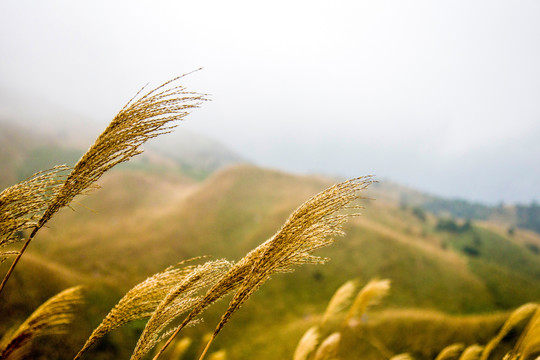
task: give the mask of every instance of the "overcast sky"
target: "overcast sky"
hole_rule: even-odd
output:
[[[491,203],[540,200],[540,0],[365,1],[159,1],[47,1],[3,0],[0,5],[0,87],[42,97],[96,121],[107,123],[132,95],[148,82],[154,85],[201,66],[205,69],[189,76],[184,82],[190,89],[210,93],[213,101],[191,115],[182,126],[215,138],[257,164],[297,172],[312,172],[348,176],[372,174],[439,195],[483,201]]]

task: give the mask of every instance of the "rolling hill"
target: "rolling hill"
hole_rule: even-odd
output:
[[[282,353],[291,354],[297,341],[312,319],[322,312],[328,300],[339,285],[352,278],[364,282],[374,277],[391,278],[394,285],[388,302],[399,308],[420,308],[454,314],[481,314],[510,309],[540,297],[540,285],[536,280],[540,273],[540,256],[525,244],[540,244],[540,237],[532,232],[517,229],[512,236],[497,230],[497,224],[475,222],[466,230],[455,232],[438,227],[440,218],[427,212],[421,216],[411,208],[405,208],[383,196],[381,200],[365,200],[363,214],[349,223],[346,237],[318,253],[331,259],[325,266],[303,266],[292,274],[276,276],[252,297],[218,338],[215,347],[226,347],[233,359],[274,358],[270,345],[280,340]],[[165,175],[130,169],[109,172],[100,183],[102,189],[77,201],[76,210],[62,210],[39,235],[31,249],[32,257],[57,269],[67,269],[74,274],[83,274],[80,280],[90,285],[93,301],[93,315],[99,319],[124,291],[153,273],[179,261],[202,255],[237,260],[277,231],[292,211],[311,196],[335,182],[330,178],[293,175],[246,165],[223,168],[201,183],[177,173]],[[197,329],[189,330],[187,334],[199,338],[216,323],[221,304],[206,317],[207,322]],[[291,329],[285,338],[279,332],[265,333],[268,327]],[[254,343],[247,339],[239,344],[236,340],[247,332],[254,335]],[[375,198],[382,188],[374,188],[367,196]],[[129,353],[129,344],[125,348],[119,351]],[[30,280],[26,287],[33,287]]]
[[[189,134],[183,137],[170,137],[161,145],[149,145],[145,156],[106,174],[99,182],[101,188],[89,196],[77,198],[72,208],[63,209],[38,235],[16,271],[0,303],[0,318],[9,320],[0,323],[0,333],[21,321],[48,297],[76,283],[86,285],[88,302],[70,336],[61,340],[48,339],[38,343],[33,354],[35,358],[57,357],[71,359],[91,330],[127,290],[150,275],[182,260],[205,255],[237,261],[278,230],[292,211],[309,198],[338,180],[328,177],[295,175],[245,164],[236,166],[242,159],[215,142]],[[303,266],[292,274],[278,275],[256,292],[220,335],[214,345],[215,349],[226,348],[231,359],[264,359],[289,358],[303,332],[319,318],[331,296],[342,283],[353,278],[363,283],[376,277],[392,279],[392,291],[387,300],[391,307],[384,310],[373,327],[391,327],[385,314],[397,313],[399,322],[414,323],[402,309],[415,309],[414,319],[422,318],[426,330],[434,323],[452,324],[457,328],[468,322],[474,328],[486,321],[488,332],[481,334],[487,338],[499,327],[505,312],[540,297],[540,234],[515,227],[515,211],[485,209],[434,197],[384,181],[367,190],[362,217],[351,219],[346,228],[346,236],[317,254],[332,259],[324,266]],[[76,141],[59,139],[57,134],[45,135],[12,123],[0,122],[0,188],[6,187],[38,170],[62,163],[74,163],[83,151]],[[88,356],[97,359],[127,358],[144,324],[137,321],[103,339]],[[185,334],[195,339],[194,348],[217,321],[224,306],[224,301],[208,312],[202,325],[186,330]],[[62,353],[53,353],[60,342],[66,350]],[[471,332],[466,339],[480,342]],[[478,215],[459,216],[465,210]],[[0,268],[3,274],[8,266],[5,262]]]

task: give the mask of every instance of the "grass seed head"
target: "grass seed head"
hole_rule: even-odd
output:
[[[414,358],[408,353],[403,353],[401,354],[395,355],[390,358],[390,360],[413,360]]]
[[[386,279],[380,280],[374,279],[369,282],[362,288],[356,297],[351,307],[347,316],[347,321],[355,317],[360,317],[366,312],[368,307],[376,304],[384,297],[389,293],[390,287],[390,280]]]
[[[307,330],[300,340],[296,348],[294,353],[293,360],[307,360],[311,354],[315,351],[316,348],[319,343],[320,334],[319,333],[319,329],[316,325]]]
[[[511,330],[524,321],[532,316],[538,308],[538,304],[532,303],[527,303],[514,310],[505,322],[502,327],[494,338],[490,340],[484,349],[481,356],[481,360],[487,360],[492,351],[495,349],[502,340]]]
[[[83,347],[74,359],[79,358],[89,347],[109,332],[131,321],[150,317],[172,288],[181,282],[190,272],[194,270],[195,266],[182,266],[187,262],[182,262],[148,278],[131,289],[126,294],[118,303],[107,315],[101,323],[93,332]]]
[[[214,332],[216,336],[233,314],[273,273],[292,271],[294,265],[322,263],[326,260],[310,254],[312,251],[331,244],[335,236],[344,234],[342,227],[349,217],[356,214],[340,214],[339,212],[346,209],[351,209],[350,204],[361,197],[360,192],[368,187],[372,182],[372,178],[368,176],[349,180],[335,185],[321,192],[300,206],[297,210],[293,212],[283,226],[274,236],[251,252],[236,265],[250,270],[244,275],[240,285]]]
[[[192,109],[199,107],[202,102],[207,100],[205,95],[187,91],[183,86],[177,86],[176,82],[181,76],[167,82],[139,98],[135,97],[118,113],[108,126],[76,164],[56,196],[39,221],[37,226],[42,227],[60,208],[68,205],[76,196],[84,193],[92,188],[93,184],[107,171],[114,166],[131,158],[141,153],[140,146],[148,140],[162,134],[170,132],[176,125],[175,123],[187,116]]]
[[[326,309],[321,322],[323,327],[330,322],[336,318],[350,307],[352,302],[352,298],[357,288],[357,282],[352,280],[343,284],[335,293],[332,297]]]
[[[527,359],[532,356],[540,354],[540,309],[538,306],[532,317],[528,323],[525,329],[518,340],[513,350],[514,354],[517,354],[519,358],[523,359]]]
[[[340,332],[334,332],[325,339],[321,344],[315,353],[314,360],[334,360],[337,358],[341,336]]]
[[[0,358],[5,359],[22,359],[32,341],[39,336],[48,335],[63,334],[67,331],[67,327],[74,319],[74,313],[77,307],[83,302],[82,291],[82,287],[78,286],[63,291],[48,300],[40,306],[10,335],[9,339],[2,340],[3,345],[0,349]]]
[[[463,351],[463,352],[459,358],[459,360],[479,360],[483,350],[483,347],[476,344],[473,345],[469,346]]]
[[[162,340],[167,338],[177,328],[166,330],[167,326],[180,315],[192,309],[202,297],[201,292],[205,289],[212,286],[231,266],[230,262],[223,260],[217,260],[215,261],[210,261],[196,267],[180,281],[173,286],[163,298],[153,312],[142,333],[139,339],[131,359],[140,359]]]
[[[22,241],[23,239],[17,236],[18,232],[35,227],[40,218],[55,196],[63,184],[65,179],[65,174],[69,168],[66,166],[58,166],[51,169],[36,173],[26,180],[3,190],[0,194],[0,248],[17,241]]]
[[[444,360],[457,359],[460,354],[461,354],[464,348],[464,345],[459,343],[455,343],[457,344],[453,344],[446,347],[442,350],[440,352],[435,359],[436,360]]]

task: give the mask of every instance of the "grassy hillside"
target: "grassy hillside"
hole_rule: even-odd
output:
[[[37,133],[29,129],[9,123],[0,121],[0,162],[1,166],[0,177],[0,189],[3,189],[27,178],[35,172],[63,164],[73,165],[78,159],[82,155],[83,151],[72,147],[62,145],[52,137]]]
[[[474,223],[467,231],[454,233],[437,228],[439,218],[428,213],[421,216],[410,208],[403,208],[389,197],[380,200],[365,200],[362,216],[351,221],[347,227],[347,236],[318,254],[332,259],[324,266],[304,266],[293,274],[277,275],[251,298],[216,340],[215,348],[226,347],[232,359],[275,359],[275,353],[292,354],[297,342],[314,317],[321,313],[335,290],[345,281],[355,278],[364,282],[373,277],[391,278],[394,284],[388,301],[398,308],[413,307],[453,313],[483,313],[511,308],[540,297],[540,287],[537,283],[540,259],[526,244],[540,242],[538,235],[518,231],[511,236],[491,223]],[[78,199],[74,210],[64,209],[37,237],[31,248],[34,258],[46,263],[50,261],[74,274],[83,274],[91,288],[93,308],[90,323],[96,324],[125,290],[153,273],[184,259],[202,255],[237,260],[278,230],[291,211],[311,196],[335,182],[327,178],[299,176],[247,166],[237,166],[220,171],[201,183],[177,174],[157,175],[143,171],[125,170],[108,173],[99,184],[103,187],[90,196]],[[123,342],[105,342],[103,351],[110,351],[110,345],[122,354],[134,345],[129,341],[140,329],[140,324],[126,330],[130,335],[117,335]],[[222,304],[207,315],[204,325],[186,331],[186,335],[199,340],[216,322]],[[33,267],[24,257],[21,266]],[[51,276],[61,285],[64,278]],[[28,282],[25,288],[41,288]],[[477,247],[473,256],[468,247]],[[276,343],[280,344],[279,350],[270,347]],[[376,191],[366,195],[376,197]]]
[[[27,124],[32,121],[8,121],[0,115],[0,190],[28,177],[38,171],[62,164],[73,165],[93,142],[93,137],[99,134],[98,128],[93,124],[68,114],[64,114],[62,124],[70,123],[62,129],[56,122],[38,121],[33,122],[40,124],[33,127]],[[180,173],[197,180],[202,180],[218,169],[232,164],[246,162],[242,158],[224,146],[213,140],[200,135],[183,131],[178,131],[165,135],[158,141],[150,141],[146,145],[147,151],[119,167],[138,170],[150,173]],[[72,116],[72,121],[65,120]]]

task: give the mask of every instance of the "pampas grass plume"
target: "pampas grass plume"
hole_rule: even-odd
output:
[[[184,337],[184,338],[179,339],[174,346],[170,356],[169,357],[170,360],[181,360],[182,357],[186,352],[190,346],[191,346],[192,342],[191,338]]]
[[[401,354],[395,355],[390,358],[389,360],[413,360],[414,358],[408,353],[403,353]]]
[[[352,280],[345,283],[335,292],[330,301],[323,315],[321,322],[323,327],[337,317],[351,306],[352,298],[354,296],[357,286],[355,281]]]
[[[458,357],[464,349],[464,345],[459,343],[455,343],[457,344],[453,344],[446,347],[442,350],[440,352],[435,359],[436,360],[445,360],[454,359]]]
[[[67,327],[74,319],[74,311],[83,301],[82,292],[82,288],[78,286],[63,291],[49,299],[35,310],[11,335],[8,339],[2,339],[0,347],[0,358],[5,360],[22,359],[32,341],[39,336],[63,334],[67,331]]]
[[[334,332],[325,339],[321,344],[315,353],[314,360],[333,360],[337,358],[339,346],[341,338],[341,334],[338,332]]]
[[[42,214],[49,205],[51,200],[55,197],[59,189],[63,184],[65,177],[61,176],[70,168],[64,165],[36,173],[26,180],[3,190],[0,194],[0,247],[6,246],[16,241],[23,241],[15,236],[17,232],[35,227]]]
[[[513,350],[513,352],[518,358],[523,359],[527,359],[533,355],[537,355],[540,351],[540,309],[538,306],[534,314],[521,335]]]
[[[300,340],[296,348],[293,356],[293,360],[307,360],[316,348],[319,342],[320,335],[319,333],[319,329],[317,326],[313,326],[306,331]]]
[[[227,358],[227,354],[225,350],[219,350],[209,355],[208,360],[226,360]]]
[[[225,260],[210,261],[196,267],[180,281],[172,287],[153,312],[144,329],[138,341],[135,349],[131,358],[133,360],[140,359],[161,341],[167,338],[175,329],[166,330],[166,327],[181,314],[192,309],[194,305],[198,303],[202,297],[200,291],[215,284],[231,266],[231,263]],[[159,351],[156,357],[162,353]]]
[[[463,352],[459,358],[459,360],[479,360],[483,350],[483,347],[476,344],[473,345],[469,346],[463,351]]]
[[[131,321],[150,317],[172,288],[182,281],[187,275],[193,271],[194,266],[188,266],[182,267],[187,261],[168,268],[148,278],[131,289],[107,315],[98,327],[94,331],[74,359],[78,359],[88,348],[109,332]]]
[[[380,280],[374,279],[369,282],[362,288],[356,297],[347,315],[347,322],[354,317],[360,317],[366,312],[368,307],[376,304],[384,297],[389,293],[390,287],[390,280],[386,279]]]
[[[482,360],[487,360],[492,351],[496,348],[502,339],[515,327],[521,323],[525,320],[531,317],[537,309],[538,305],[534,303],[527,303],[514,310],[505,322],[502,327],[494,338],[490,340],[488,344],[485,347],[480,358]]]

